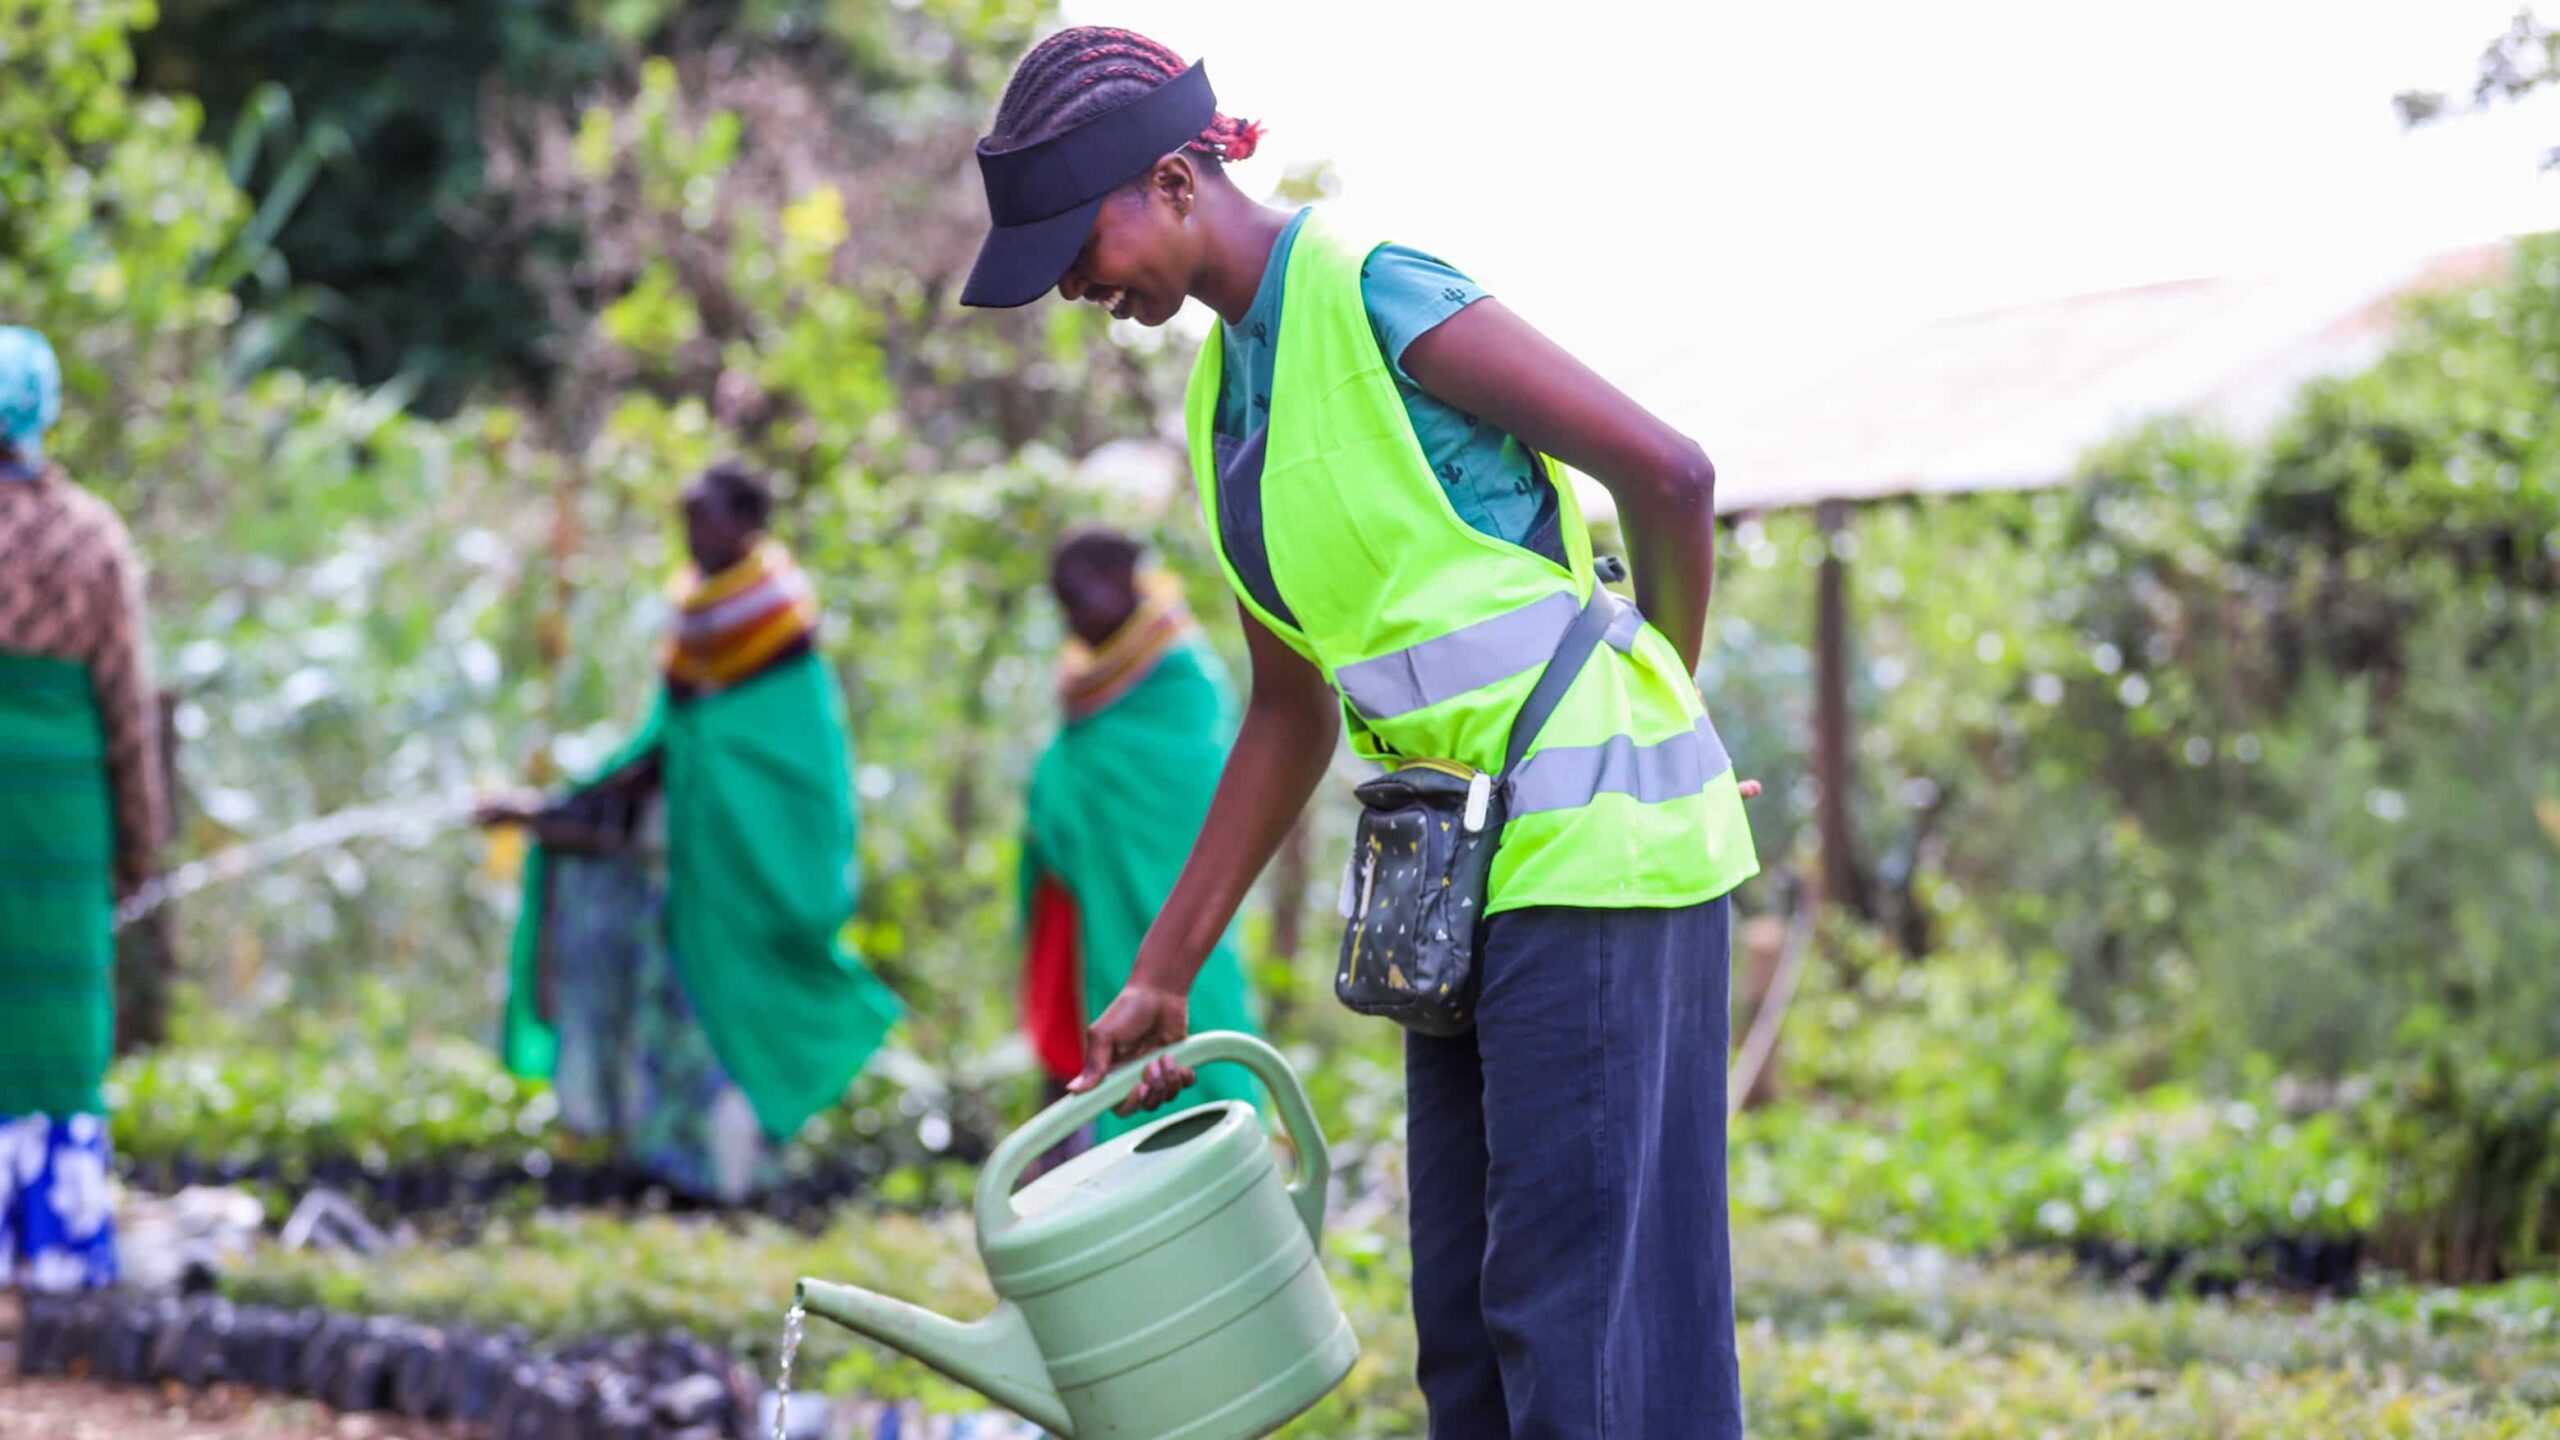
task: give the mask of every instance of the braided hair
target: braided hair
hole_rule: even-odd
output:
[[[1108,27],[1074,27],[1048,37],[1021,59],[1003,95],[987,143],[989,150],[1011,150],[1039,142],[1123,105],[1181,75],[1188,67],[1174,51],[1133,31]],[[1263,134],[1263,125],[1218,114],[1185,148],[1206,158],[1211,165],[1250,158]]]

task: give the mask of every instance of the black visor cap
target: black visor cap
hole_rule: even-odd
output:
[[[1113,190],[1145,173],[1158,159],[1194,141],[1215,117],[1216,101],[1202,64],[1194,64],[1179,76],[1128,103],[1055,136],[1011,150],[991,151],[983,140],[976,148],[992,224],[961,296],[964,306],[1009,309],[1030,303],[1058,284],[1080,255],[1095,215]]]

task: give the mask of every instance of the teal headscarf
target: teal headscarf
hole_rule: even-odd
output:
[[[44,458],[43,439],[61,415],[61,377],[56,353],[42,334],[22,326],[0,326],[0,437],[4,437],[23,467],[40,466]]]

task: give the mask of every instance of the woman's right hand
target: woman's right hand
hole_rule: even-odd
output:
[[[1084,1071],[1067,1086],[1071,1093],[1084,1093],[1098,1084],[1111,1069],[1176,1043],[1188,1036],[1187,999],[1183,994],[1132,980],[1089,1027]],[[1159,1107],[1189,1087],[1197,1077],[1191,1069],[1161,1056],[1148,1066],[1140,1083],[1114,1111],[1124,1116]]]

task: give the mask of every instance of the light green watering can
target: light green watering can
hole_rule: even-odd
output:
[[[804,1278],[798,1296],[808,1310],[918,1359],[1068,1440],[1243,1440],[1268,1434],[1314,1404],[1344,1378],[1358,1354],[1357,1339],[1325,1281],[1316,1252],[1330,1171],[1326,1146],[1299,1080],[1273,1048],[1247,1035],[1215,1031],[1162,1051],[1187,1067],[1230,1061],[1250,1068],[1270,1091],[1299,1156],[1297,1183],[1285,1185],[1254,1108],[1229,1100],[1187,1109],[1086,1152],[1016,1193],[1013,1187],[1028,1163],[1126,1097],[1142,1076],[1143,1063],[1116,1070],[1091,1091],[1053,1105],[999,1145],[983,1173],[974,1200],[979,1247],[999,1303],[991,1315],[970,1325],[861,1289]]]

